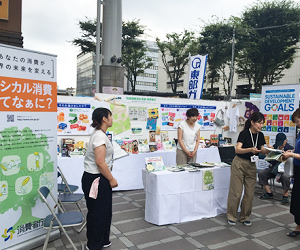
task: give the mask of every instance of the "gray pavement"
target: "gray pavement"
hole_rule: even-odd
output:
[[[136,250],[140,249],[147,250],[158,250],[162,249],[173,250],[192,250],[197,249],[206,250],[210,249],[235,250],[244,249],[242,250],[253,249],[257,250],[264,249],[276,249],[280,250],[295,249],[300,249],[300,236],[295,238],[287,237],[286,233],[291,231],[296,226],[293,221],[293,217],[289,212],[289,206],[281,205],[280,200],[282,198],[281,194],[275,194],[273,200],[261,200],[258,198],[262,192],[261,188],[257,186],[256,191],[251,219],[253,223],[251,227],[247,227],[239,222],[236,226],[228,226],[225,213],[216,217],[178,224],[174,224],[162,226],[157,226],[149,223],[144,220],[145,199],[145,194],[144,190],[125,191],[118,191],[113,193],[113,215],[111,231],[111,238],[112,244],[107,250],[119,250],[123,249]],[[66,238],[62,233],[60,238],[49,243],[48,250],[56,250],[73,249]],[[81,250],[78,235],[74,234],[72,230],[67,231],[78,247]],[[86,228],[79,235],[81,241],[86,245]],[[75,210],[75,206],[68,206],[66,210]],[[86,213],[86,208],[83,204],[82,206]],[[42,246],[34,249],[41,250]]]

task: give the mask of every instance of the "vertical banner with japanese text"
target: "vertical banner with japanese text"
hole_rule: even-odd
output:
[[[295,124],[292,122],[291,117],[293,113],[299,106],[299,90],[300,86],[297,84],[294,85],[282,85],[262,86],[260,112],[264,114],[265,119],[265,123],[262,129],[267,141],[269,141],[270,147],[274,144],[277,133],[281,132],[286,134],[288,141],[293,146],[295,142]]]
[[[189,64],[188,83],[188,98],[193,99],[201,99],[202,93],[205,74],[206,68],[207,59],[208,55],[200,56],[202,55],[195,55],[197,56],[192,56],[191,55]]]
[[[56,56],[43,53],[0,44],[0,165],[0,234],[2,235],[0,245],[3,250],[27,242],[36,237],[47,233],[43,226],[43,219],[49,212],[45,204],[41,202],[38,193],[38,188],[45,185],[57,195],[57,173],[56,168],[57,157],[56,150],[57,138],[56,129],[57,97]]]

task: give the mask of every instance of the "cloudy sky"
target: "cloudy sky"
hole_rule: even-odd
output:
[[[24,48],[57,55],[57,75],[58,85],[60,89],[64,89],[68,87],[76,87],[76,56],[81,52],[78,48],[73,46],[70,42],[73,38],[80,37],[80,30],[78,27],[78,20],[83,20],[87,17],[92,19],[97,17],[97,0],[23,0],[22,25],[22,31],[24,39]],[[154,40],[156,36],[164,39],[166,33],[181,32],[185,29],[198,31],[203,23],[201,19],[208,23],[212,16],[216,16],[220,18],[227,18],[233,15],[240,16],[245,7],[255,3],[255,0],[211,0],[209,1],[201,0],[122,0],[122,10],[123,20],[128,20],[139,19],[141,24],[146,26],[147,40]]]

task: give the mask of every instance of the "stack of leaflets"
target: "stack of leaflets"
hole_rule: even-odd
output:
[[[266,148],[267,150],[272,151],[263,159],[266,161],[280,161],[280,158],[283,153],[283,151],[278,149]]]
[[[188,164],[194,167],[201,168],[210,168],[216,166],[212,163],[208,163],[206,162],[200,163],[195,163],[189,162]]]
[[[200,168],[196,167],[194,167],[189,165],[185,167],[184,167],[186,171],[192,172],[196,172],[202,170]]]
[[[224,162],[216,162],[213,164],[217,167],[229,167],[232,166]]]
[[[168,172],[169,171],[176,172],[185,171],[185,168],[181,166],[171,166],[167,167]]]
[[[278,149],[269,148],[265,148],[270,151],[271,151],[266,157],[264,160],[267,161],[280,161],[280,156],[282,155],[283,151]]]

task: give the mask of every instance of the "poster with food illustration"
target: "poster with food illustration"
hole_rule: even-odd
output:
[[[89,135],[89,129],[91,121],[91,105],[84,103],[57,103],[57,129],[58,135]]]
[[[186,115],[186,111],[191,108],[197,108],[199,113],[198,120],[199,126],[200,124],[201,130],[215,130],[215,126],[214,121],[216,113],[216,106],[196,105],[174,104],[161,104],[160,106],[161,122],[161,129],[164,130],[175,130],[179,127],[180,122],[187,119]]]

